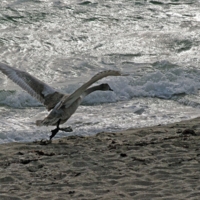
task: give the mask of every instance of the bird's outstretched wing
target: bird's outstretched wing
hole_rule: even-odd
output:
[[[58,93],[55,89],[46,84],[40,80],[34,77],[28,73],[24,71],[11,67],[6,64],[2,63],[0,63],[0,71],[6,75],[14,82],[26,91],[32,96],[38,100],[46,106],[48,110],[52,109],[52,106],[49,105],[49,97],[55,97],[55,95],[60,95],[60,96],[59,100],[57,100],[54,106],[53,107],[57,104],[58,101],[63,97],[63,94]]]
[[[119,76],[128,75],[126,74],[122,74],[121,72],[112,70],[108,70],[106,71],[100,72],[98,73],[94,76],[87,82],[84,84],[73,93],[71,95],[67,96],[63,96],[63,97],[59,103],[55,106],[53,110],[55,111],[59,109],[63,106],[65,106],[65,108],[69,107],[77,98],[79,98],[82,93],[91,85],[97,81],[105,77],[110,76]]]

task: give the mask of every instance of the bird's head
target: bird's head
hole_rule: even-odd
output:
[[[100,90],[105,91],[114,91],[110,88],[109,84],[105,83],[104,83],[100,85]]]

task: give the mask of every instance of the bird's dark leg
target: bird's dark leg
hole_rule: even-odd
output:
[[[57,121],[57,125],[56,129],[51,130],[52,133],[50,137],[50,142],[55,135],[56,135],[59,130],[60,130],[59,125],[61,121],[61,119],[59,119],[58,123]]]

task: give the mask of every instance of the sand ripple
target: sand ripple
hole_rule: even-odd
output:
[[[55,141],[51,144],[47,145],[41,145],[38,143],[13,143],[0,145],[0,199],[8,200],[35,199],[51,199],[55,200],[70,199],[129,199],[139,200],[152,199],[158,200],[163,199],[167,200],[199,199],[200,193],[200,150],[199,143],[200,139],[199,128],[200,119],[198,118],[193,120],[162,126],[129,130],[118,133],[100,133],[95,136],[89,137],[84,137],[72,136]]]

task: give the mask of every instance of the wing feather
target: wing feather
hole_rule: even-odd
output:
[[[77,98],[79,98],[82,93],[84,93],[85,90],[91,85],[97,81],[105,77],[110,76],[122,76],[123,74],[121,72],[112,70],[108,70],[106,71],[100,72],[94,76],[87,82],[84,84],[73,93],[72,94],[68,96],[64,96],[59,103],[55,106],[54,111],[59,109],[63,106],[67,107],[66,108],[70,106]]]
[[[18,85],[32,96],[48,107],[49,106],[45,104],[45,97],[56,92],[57,91],[53,88],[44,83],[38,79],[32,76],[28,73],[7,65],[3,63],[0,63],[0,71],[6,75],[14,82]]]

